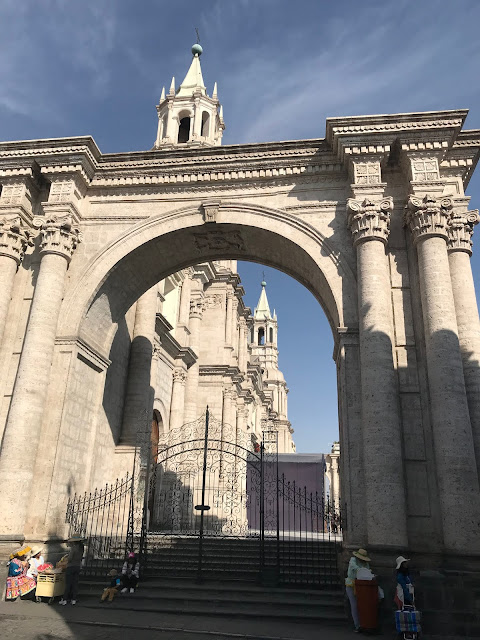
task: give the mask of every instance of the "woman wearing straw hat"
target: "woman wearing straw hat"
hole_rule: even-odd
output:
[[[5,599],[8,601],[14,601],[20,596],[24,596],[32,592],[36,586],[36,581],[27,576],[27,566],[26,558],[31,549],[29,546],[22,546],[14,551],[10,556],[10,560],[8,564],[8,574],[6,584],[6,590]]]
[[[67,541],[70,547],[70,550],[67,559],[67,565],[65,575],[65,591],[59,603],[61,605],[66,605],[70,598],[72,605],[76,605],[77,596],[80,573],[84,552],[84,544],[85,538],[79,533],[74,533]]]
[[[360,630],[360,626],[356,597],[354,588],[358,570],[364,568],[369,568],[369,564],[370,560],[365,549],[359,549],[358,551],[354,551],[348,565],[347,577],[345,579],[346,592],[350,603],[351,612],[354,624],[354,629],[357,634]]]
[[[397,608],[401,610],[405,605],[414,606],[414,588],[409,573],[408,559],[403,556],[396,557],[396,578],[397,582],[396,593],[394,599]]]
[[[30,557],[28,563],[29,567],[27,571],[27,576],[34,579],[36,582],[38,574],[38,567],[44,564],[44,559],[41,554],[42,550],[42,547],[34,547],[31,552]]]

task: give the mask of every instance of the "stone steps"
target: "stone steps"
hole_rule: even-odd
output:
[[[106,580],[82,580],[79,597],[83,606],[94,608],[107,607],[123,610],[154,613],[181,613],[187,615],[220,616],[241,618],[316,621],[326,620],[341,623],[346,620],[342,591],[337,590],[289,589],[267,588],[240,582],[205,583],[199,584],[189,581],[170,578],[166,580],[146,578],[142,580],[135,594],[119,594],[111,604],[99,603],[99,597]]]

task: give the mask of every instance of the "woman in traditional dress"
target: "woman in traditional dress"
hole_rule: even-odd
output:
[[[27,576],[28,564],[26,560],[27,554],[32,550],[27,545],[16,550],[11,554],[8,566],[8,573],[6,585],[6,593],[5,600],[15,601],[19,596],[22,597],[27,595],[33,591],[36,587],[36,581],[32,578]]]

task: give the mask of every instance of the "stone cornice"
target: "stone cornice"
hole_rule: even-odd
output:
[[[391,150],[393,143],[399,144],[402,151],[412,151],[433,150],[446,152],[454,143],[460,132],[468,112],[464,110],[430,112],[332,118],[327,119],[326,139],[334,152],[342,162],[353,155],[369,155],[386,156]]]

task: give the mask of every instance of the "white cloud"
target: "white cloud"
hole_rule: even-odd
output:
[[[479,45],[475,33],[480,17],[480,5],[468,2],[470,12],[452,11],[450,6],[429,2],[418,5],[406,1],[402,3],[369,4],[362,11],[356,10],[344,20],[333,19],[320,26],[306,24],[300,28],[292,28],[281,48],[274,48],[271,42],[256,45],[243,52],[241,60],[227,79],[222,81],[233,109],[225,108],[227,124],[232,123],[233,134],[228,135],[228,142],[254,141],[323,136],[325,116],[465,107],[466,100],[479,99],[478,86],[474,79],[478,74]],[[315,29],[318,33],[317,46],[311,46],[315,41]]]

